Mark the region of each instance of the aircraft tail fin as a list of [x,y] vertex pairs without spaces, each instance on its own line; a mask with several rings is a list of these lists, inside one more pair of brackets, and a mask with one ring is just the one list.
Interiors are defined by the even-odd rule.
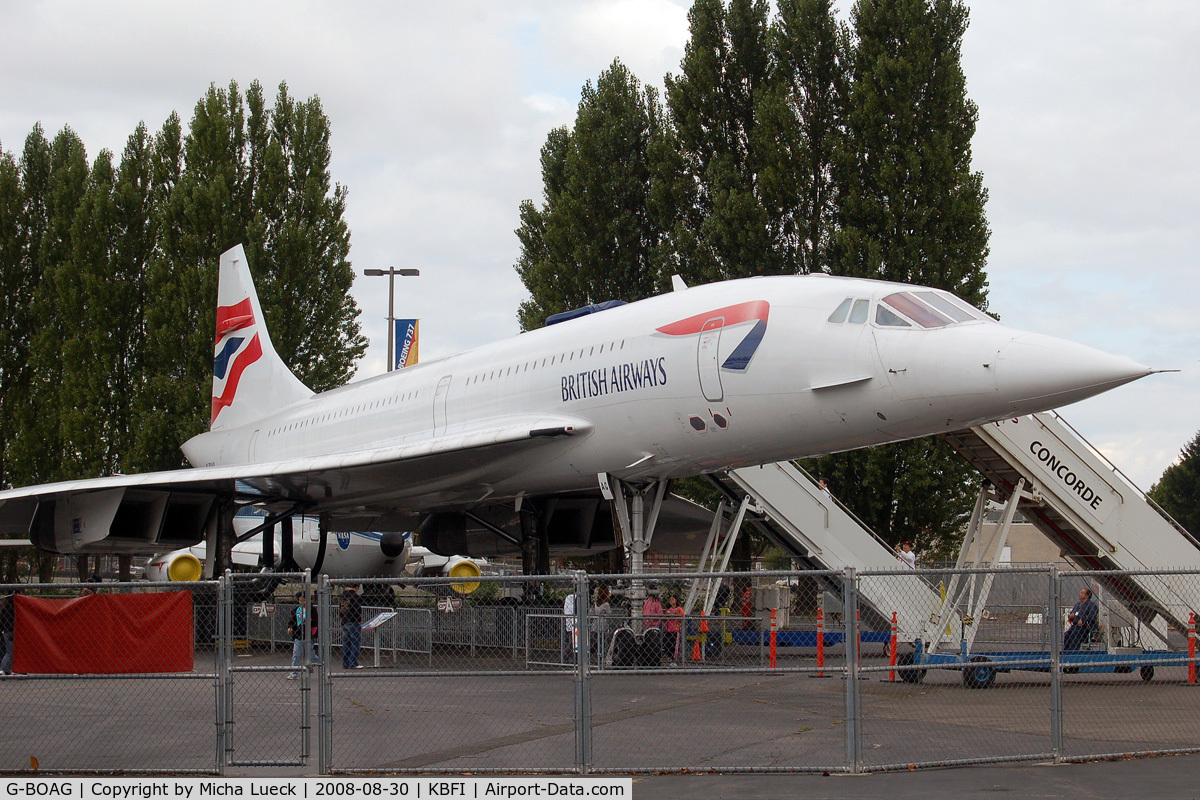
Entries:
[[249,423],[285,406],[311,396],[312,392],[290,370],[274,350],[254,286],[243,247],[239,244],[222,254],[220,261],[210,429],[215,430]]

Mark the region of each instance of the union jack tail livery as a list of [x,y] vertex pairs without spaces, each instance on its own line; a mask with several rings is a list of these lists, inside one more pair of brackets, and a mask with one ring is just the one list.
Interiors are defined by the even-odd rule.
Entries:
[[238,245],[222,255],[220,261],[210,429],[216,430],[252,422],[268,415],[279,408],[311,396],[312,392],[299,381],[274,351],[242,247]]

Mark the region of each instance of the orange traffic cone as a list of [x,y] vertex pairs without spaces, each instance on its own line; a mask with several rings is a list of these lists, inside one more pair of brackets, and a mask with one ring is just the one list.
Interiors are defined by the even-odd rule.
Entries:
[[702,639],[706,639],[709,629],[707,619],[704,611],[701,611],[701,619],[698,630],[698,634],[694,640],[694,644],[691,656],[691,660],[696,661],[703,661],[703,656],[701,642]]

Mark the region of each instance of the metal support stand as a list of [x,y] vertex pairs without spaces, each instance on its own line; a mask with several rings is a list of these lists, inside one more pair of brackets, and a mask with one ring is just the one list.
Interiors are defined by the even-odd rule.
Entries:
[[[726,530],[722,533],[721,528],[726,508],[726,500],[722,499],[711,526],[705,545],[698,563],[697,574],[722,573],[726,570],[741,529],[747,511],[753,508],[752,499],[748,494],[742,501],[734,519]],[[706,615],[712,614],[717,594],[722,582],[721,577],[711,577],[706,579],[697,578],[692,584],[683,607],[685,617],[691,617],[695,603],[703,590],[702,612]]]
[[[956,609],[960,610],[961,633],[958,640],[969,652],[978,629],[977,623],[985,609],[994,579],[993,572],[983,576],[982,584],[977,586],[977,575],[972,573],[964,579],[960,572],[965,569],[987,569],[998,564],[1020,502],[1024,500],[1036,500],[1038,496],[1024,488],[1026,482],[1021,478],[1006,502],[1000,523],[985,542],[982,532],[983,515],[988,501],[996,497],[986,484],[980,493],[956,561],[955,572],[947,589],[936,624],[925,629],[923,638],[926,643],[925,652],[935,653],[943,641],[954,633],[947,634],[947,629]],[[967,563],[972,549],[975,556]]]
[[[630,591],[632,625],[635,631],[640,631],[641,609],[646,592],[642,577],[644,573],[643,558],[651,543],[659,514],[670,482],[663,480],[654,481],[638,486],[622,481],[608,474],[597,475],[603,497],[612,503],[625,551],[629,554],[631,582]],[[645,507],[646,496],[651,496],[651,504],[648,513]]]

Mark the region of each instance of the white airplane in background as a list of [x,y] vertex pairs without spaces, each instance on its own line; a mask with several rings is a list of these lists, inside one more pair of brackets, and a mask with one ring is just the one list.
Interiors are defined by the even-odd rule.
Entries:
[[[231,519],[237,503],[254,503],[270,512],[269,522],[301,515],[320,517],[323,530],[410,531],[417,516],[421,543],[438,553],[470,555],[481,531],[516,547],[532,539],[577,552],[624,545],[633,555],[634,571],[658,521],[674,517],[666,489],[672,478],[828,453],[939,433],[1063,406],[1152,373],[1148,367],[1079,344],[1006,327],[947,292],[910,285],[816,275],[752,278],[687,288],[676,278],[676,291],[630,304],[609,303],[550,318],[548,327],[318,394],[301,384],[274,351],[241,245],[221,255],[211,428],[182,445],[192,469],[65,482],[0,491],[0,530],[27,534],[40,547],[58,552],[155,552],[207,540],[210,554],[233,537]],[[613,514],[597,513],[611,501]]]

